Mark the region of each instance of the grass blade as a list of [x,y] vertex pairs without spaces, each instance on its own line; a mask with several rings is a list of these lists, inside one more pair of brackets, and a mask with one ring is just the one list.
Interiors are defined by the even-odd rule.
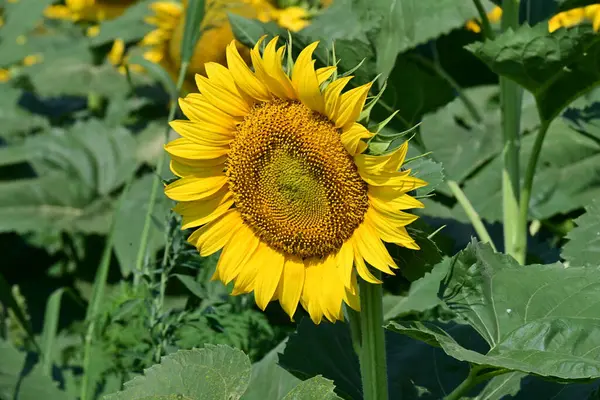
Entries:
[[59,320],[62,297],[65,292],[65,288],[59,288],[51,294],[46,304],[46,308],[44,316],[44,322],[41,341],[42,353],[42,364],[43,370],[47,375],[51,376],[52,360],[52,354],[57,332],[57,329]]

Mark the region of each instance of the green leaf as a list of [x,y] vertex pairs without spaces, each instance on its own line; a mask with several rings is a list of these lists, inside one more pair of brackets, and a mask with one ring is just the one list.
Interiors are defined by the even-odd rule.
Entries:
[[246,18],[237,14],[229,13],[228,16],[235,38],[247,47],[253,47],[258,40],[264,35],[274,36],[279,35],[283,38],[287,37],[286,31],[281,28],[273,22],[266,23],[262,23],[259,21],[254,19]]
[[246,392],[242,398],[244,400],[253,400],[280,399],[293,388],[301,382],[300,380],[280,366],[278,364],[279,353],[285,349],[287,338],[274,348],[258,362],[253,364],[250,383]]
[[[120,207],[116,212],[116,222],[114,237],[114,248],[123,276],[127,278],[134,268],[140,243],[139,239],[142,233],[149,202],[153,180],[160,178],[152,174],[147,174],[133,182]],[[147,249],[149,254],[153,254],[164,246],[164,226],[168,213],[170,202],[162,193],[158,193],[153,210]]]
[[425,187],[417,189],[415,194],[418,196],[425,196],[431,193],[440,185],[444,182],[444,170],[442,164],[434,161],[428,157],[421,157],[403,165],[403,168],[410,169],[412,170],[412,175],[425,181],[428,183]]
[[122,186],[136,168],[135,151],[135,143],[130,133],[123,128],[108,127],[95,120],[74,124],[68,131],[57,130],[30,138],[24,143],[31,151],[30,163],[39,177],[0,182],[0,232],[15,231],[20,232],[37,231],[75,231],[93,233],[103,233],[107,231],[110,221],[113,200],[111,196],[115,190]]
[[65,288],[59,288],[51,294],[47,301],[44,316],[44,321],[42,333],[41,346],[43,362],[42,365],[43,370],[47,375],[51,376],[52,361],[52,357],[56,340],[58,324],[60,315],[61,303],[62,297],[65,292]]
[[[600,196],[600,142],[589,135],[578,131],[569,126],[560,118],[552,123],[546,136],[538,164],[538,170],[535,177],[530,205],[530,214],[532,219],[544,219],[560,213],[566,213],[584,206]],[[471,179],[466,182],[464,192],[480,215],[488,221],[498,221],[503,217],[498,205],[501,200],[501,166],[502,158],[498,156],[483,168]],[[521,165],[523,173],[534,142],[534,135],[526,135],[521,142]],[[465,214],[456,206],[454,215],[460,216]]]
[[546,24],[542,23],[532,27],[525,25],[514,31],[508,31],[493,40],[466,46],[470,51],[487,64],[492,71],[513,80],[528,90],[535,96],[541,119],[551,121],[571,102],[600,83],[600,70],[596,67],[600,56],[600,36],[595,33],[590,26],[582,25],[567,29],[560,29],[552,33],[548,33]]
[[151,30],[151,26],[145,23],[144,19],[153,14],[149,7],[153,1],[151,0],[142,0],[135,3],[128,7],[124,13],[119,17],[114,19],[103,21],[99,26],[99,35],[89,39],[92,45],[101,45],[119,38],[125,42],[138,40]]
[[377,72],[382,74],[383,79],[387,78],[393,68],[398,54],[443,35],[463,25],[467,21],[477,16],[477,10],[471,1],[440,0],[379,0],[377,1],[365,1],[359,2],[359,10],[364,7],[366,12],[374,12],[381,16],[380,29],[374,39],[377,56]]
[[[21,133],[26,133],[32,130],[39,129],[44,129],[49,127],[49,123],[45,118],[29,112],[19,104],[20,100],[26,95],[23,90],[11,87],[8,83],[0,83],[0,92],[3,94],[0,97],[0,127],[0,138],[6,138]],[[16,146],[13,148],[8,148],[4,147],[0,148],[0,165],[6,165],[13,163],[21,162],[25,159],[26,149]]]
[[23,72],[29,75],[37,93],[43,96],[73,95],[86,96],[91,92],[104,97],[122,97],[130,90],[126,77],[110,64],[105,64],[98,66],[92,65],[86,58],[82,59],[77,55],[73,55],[46,61],[28,68]]
[[328,380],[320,376],[317,376],[300,383],[285,396],[282,400],[342,400],[334,392],[334,385],[333,381]]
[[596,199],[586,209],[586,213],[575,220],[577,227],[569,233],[566,237],[569,241],[563,248],[561,256],[572,266],[597,267],[600,260],[600,201]]
[[[183,34],[183,38],[181,42],[181,54],[182,62],[189,62],[192,57],[198,41],[203,33],[203,22],[205,11],[205,0],[198,0],[188,3],[185,13],[185,18]],[[211,29],[211,27],[205,27],[204,29]]]
[[418,322],[390,323],[391,329],[442,348],[447,354],[459,360],[500,369],[514,370],[559,379],[575,380],[596,378],[600,376],[600,363],[597,358],[600,347],[600,328],[596,323],[594,304],[600,303],[600,270],[596,268],[565,268],[561,264],[521,266],[511,257],[493,252],[488,245],[473,243],[453,258],[447,286],[443,296],[444,302],[477,331],[490,347],[486,355],[461,346],[449,335],[438,327]]
[[40,0],[33,2],[24,1],[14,2],[7,2],[5,5],[5,17],[6,21],[0,30],[0,54],[3,54],[6,50],[5,46],[16,42],[17,38],[21,35],[27,34],[31,30],[43,19],[43,10],[48,6],[52,4],[54,0]]
[[408,294],[405,296],[393,296],[389,295],[384,297],[384,306],[387,306],[384,315],[384,320],[388,320],[396,318],[409,313],[425,311],[443,303],[438,296],[441,286],[441,282],[446,277],[452,260],[448,259],[443,262],[435,266],[431,272],[427,273],[421,278],[413,282],[410,287]]
[[58,389],[56,383],[48,376],[44,374],[37,366],[32,369],[27,365],[26,360],[27,354],[20,352],[9,343],[0,339],[0,358],[2,361],[0,364],[0,399],[34,400],[44,399],[45,400],[64,400],[69,398],[66,393]]
[[182,350],[170,355],[163,357],[161,363],[145,370],[144,376],[139,376],[126,383],[123,391],[103,397],[107,400],[146,400],[168,399],[164,396],[185,396],[191,400],[208,399],[239,399],[246,389],[250,378],[251,368],[249,359],[242,351],[223,345],[206,345],[203,349]]

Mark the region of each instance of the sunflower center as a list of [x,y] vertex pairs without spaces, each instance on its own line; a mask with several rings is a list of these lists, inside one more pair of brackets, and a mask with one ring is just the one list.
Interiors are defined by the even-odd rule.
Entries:
[[245,221],[264,242],[283,252],[303,258],[322,257],[338,250],[363,220],[368,207],[367,186],[360,176],[352,158],[341,143],[339,131],[331,121],[300,103],[288,101],[277,101],[256,105],[240,125],[229,154],[227,171],[230,188],[234,195],[236,206]]

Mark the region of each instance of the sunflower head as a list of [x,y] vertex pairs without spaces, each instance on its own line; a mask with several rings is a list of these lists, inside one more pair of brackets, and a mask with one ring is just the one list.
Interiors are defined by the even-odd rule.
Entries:
[[383,242],[419,249],[404,227],[417,218],[403,210],[424,206],[406,193],[427,183],[410,175],[410,170],[400,171],[407,152],[407,143],[382,156],[366,154],[367,142],[374,134],[357,122],[371,87],[370,83],[346,90],[353,77],[337,77],[335,67],[314,68],[313,53],[319,43],[312,43],[301,52],[290,70],[283,67],[286,46],[277,47],[278,38],[274,38],[260,51],[262,39],[250,52],[254,69],[250,69],[232,41],[226,48],[227,67],[216,63],[206,63],[206,76],[196,75],[199,92],[180,99],[180,107],[189,120],[172,121],[171,126],[182,136],[165,146],[171,157],[171,170],[179,179],[165,187],[166,195],[179,203],[173,209],[183,216],[182,228],[197,228],[188,239],[203,257],[222,250],[214,276],[225,283],[234,282],[233,294],[254,292],[257,305],[263,310],[271,300],[279,300],[284,310],[292,317],[299,303],[306,309],[316,324],[325,318],[331,321],[342,319],[343,302],[358,310],[357,276],[373,284],[382,283],[370,272],[371,267],[391,275],[397,267]]

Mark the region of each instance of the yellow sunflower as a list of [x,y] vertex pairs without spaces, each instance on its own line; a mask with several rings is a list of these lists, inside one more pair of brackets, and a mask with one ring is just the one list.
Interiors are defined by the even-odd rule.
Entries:
[[400,210],[423,207],[422,203],[406,193],[427,184],[410,175],[411,170],[399,171],[407,153],[408,143],[385,155],[375,156],[364,153],[368,146],[364,141],[375,135],[357,122],[372,84],[366,84],[342,93],[352,76],[335,78],[335,66],[315,70],[312,55],[318,43],[311,44],[302,51],[290,71],[284,69],[285,46],[278,47],[275,38],[260,53],[261,41],[251,51],[254,73],[246,64],[232,41],[226,48],[227,67],[216,63],[206,63],[207,77],[196,75],[199,92],[179,100],[180,107],[189,120],[175,120],[170,126],[182,136],[164,146],[171,157],[170,169],[179,179],[165,187],[166,196],[178,202],[173,210],[183,216],[182,229],[198,227],[187,240],[205,257],[222,249],[213,279],[234,283],[233,295],[253,292],[258,306],[263,310],[271,300],[278,300],[291,318],[300,302],[316,324],[325,318],[331,321],[343,319],[342,306],[344,302],[354,309],[359,309],[356,274],[369,283],[381,283],[369,270],[367,264],[390,275],[398,267],[384,245],[384,241],[413,249],[420,249],[404,228],[418,217]]
[[47,18],[56,19],[66,19],[76,21],[101,21],[115,18],[121,15],[127,8],[133,4],[137,0],[65,0],[65,4],[51,6],[46,9],[44,14]]
[[552,32],[562,27],[566,28],[574,26],[584,22],[591,22],[595,31],[600,30],[600,4],[593,5],[572,9],[564,12],[558,13],[549,20],[548,25],[549,31]]

